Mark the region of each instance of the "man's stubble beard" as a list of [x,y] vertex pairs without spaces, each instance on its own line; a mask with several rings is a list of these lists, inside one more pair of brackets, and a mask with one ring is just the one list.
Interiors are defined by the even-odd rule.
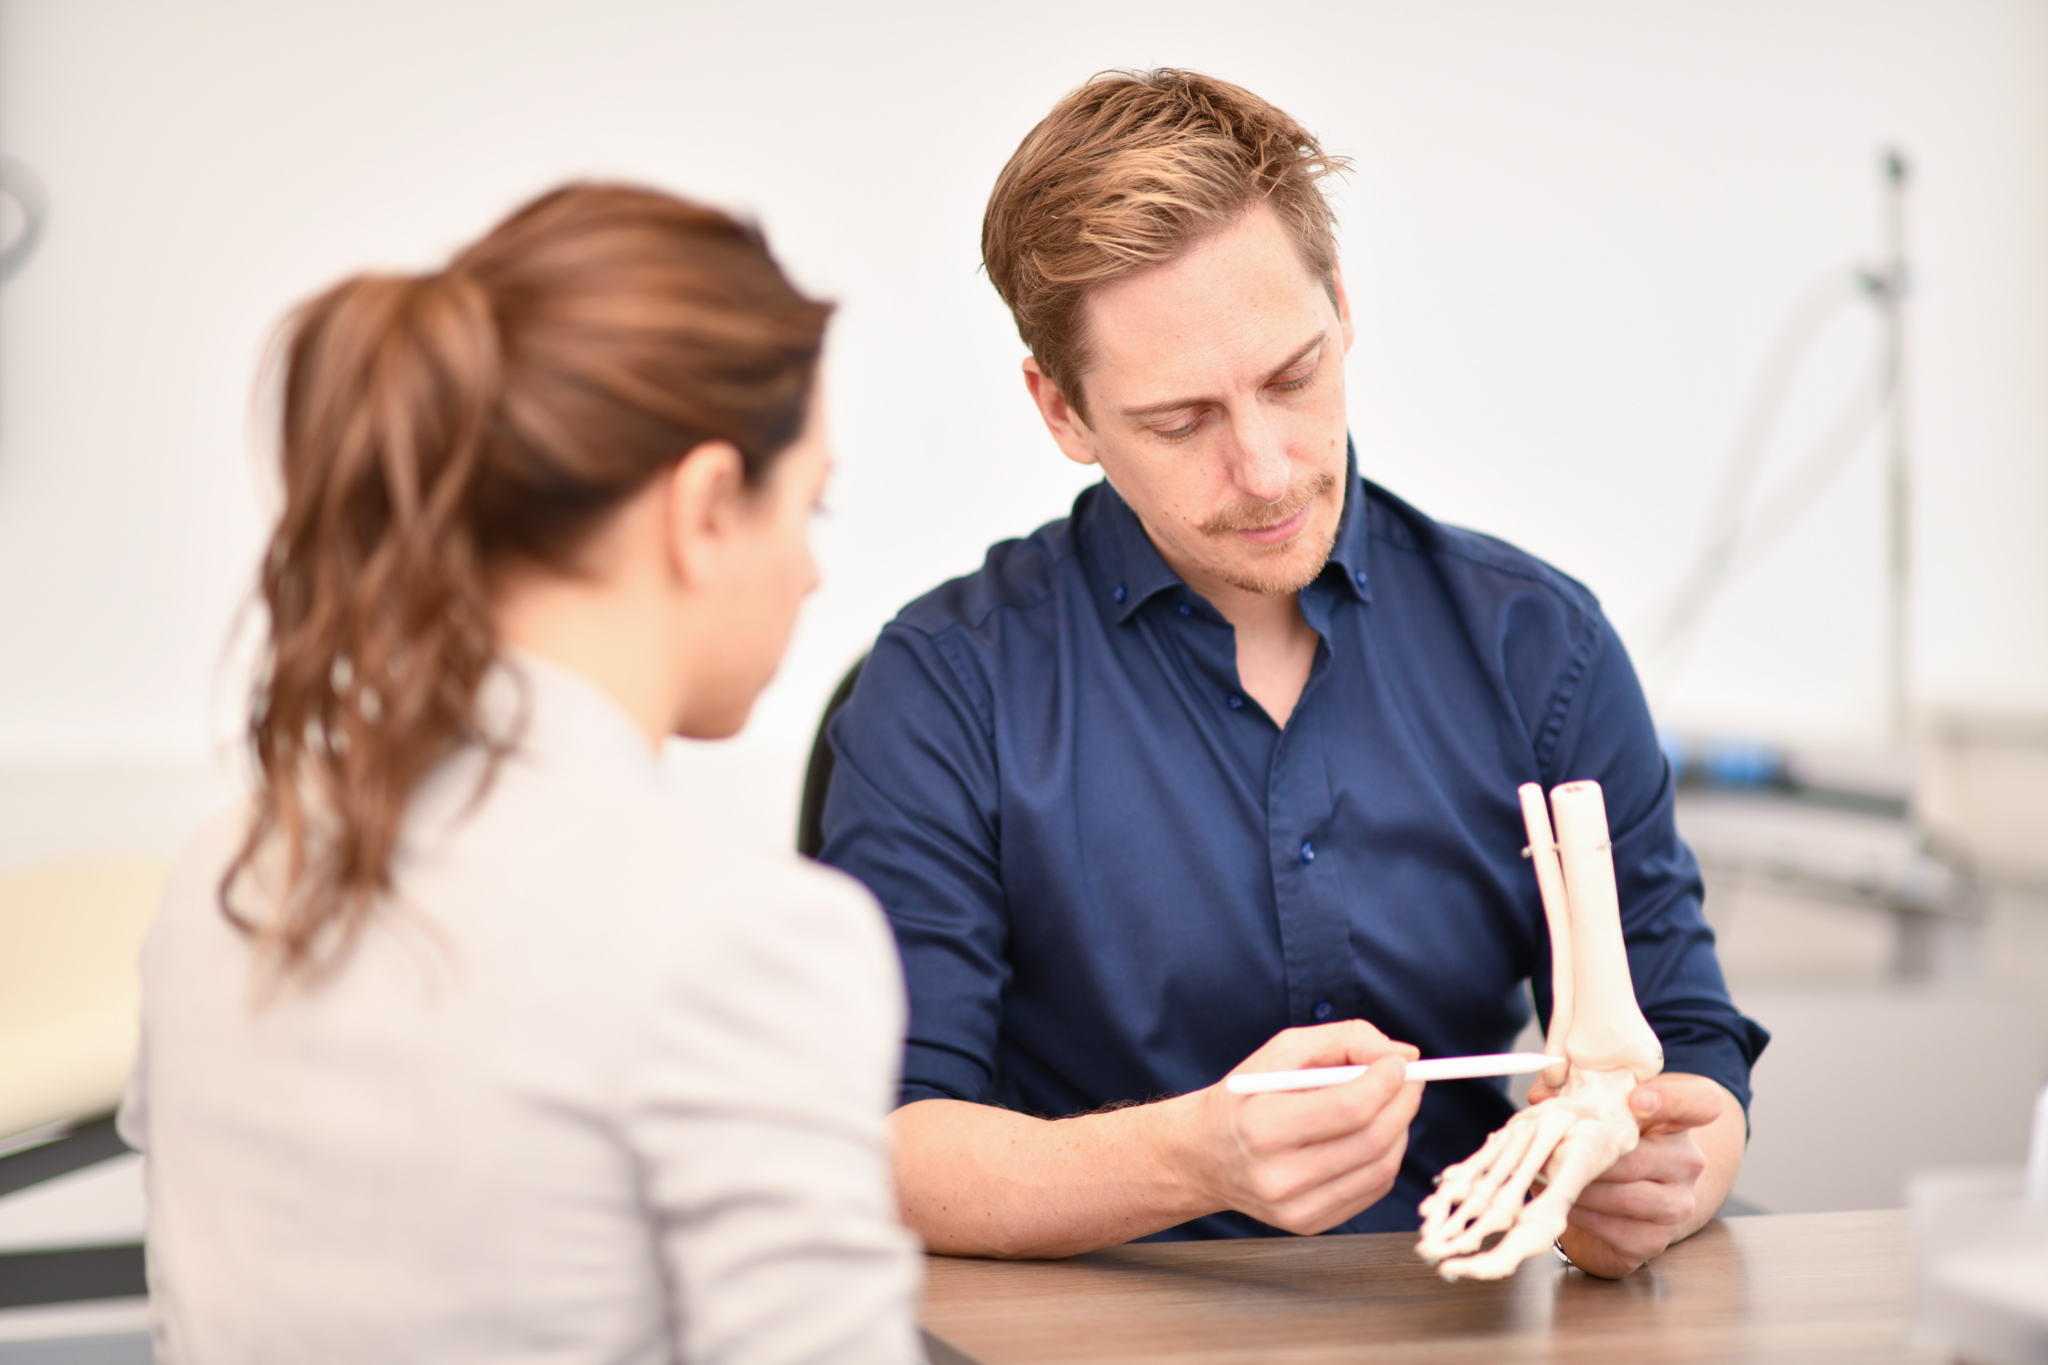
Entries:
[[[1199,529],[1208,538],[1228,537],[1239,531],[1275,525],[1320,502],[1337,483],[1335,475],[1318,471],[1274,504],[1252,501],[1236,504],[1204,523]],[[1327,563],[1341,518],[1341,507],[1311,555],[1291,569],[1244,568],[1231,564],[1213,565],[1210,571],[1235,589],[1262,595],[1281,595],[1297,593],[1316,580]],[[1299,537],[1284,548],[1297,551],[1302,545]]]

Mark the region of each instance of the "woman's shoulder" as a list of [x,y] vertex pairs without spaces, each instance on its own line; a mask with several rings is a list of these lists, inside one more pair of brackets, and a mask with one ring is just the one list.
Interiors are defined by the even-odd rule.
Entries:
[[694,827],[676,833],[673,825],[659,852],[670,880],[705,928],[723,937],[758,938],[816,953],[853,952],[866,959],[885,949],[893,957],[893,943],[878,903],[864,885],[843,872],[716,828]]
[[855,879],[768,844],[759,834],[725,817],[703,793],[666,785],[623,792],[587,792],[575,803],[549,799],[550,821],[519,820],[531,837],[515,843],[499,834],[486,840],[498,865],[486,874],[510,895],[527,902],[534,916],[581,934],[602,925],[603,952],[666,972],[714,974],[735,953],[749,960],[787,956],[793,972],[815,957],[836,957],[848,967],[872,974],[882,963],[894,969],[894,943],[874,897]]
[[900,964],[891,932],[875,898],[853,878],[787,854],[726,848],[695,866],[687,884],[688,909],[649,937],[643,989],[630,1004],[634,1086],[659,1092],[710,1085],[727,1100],[800,1082],[805,1104],[867,1115],[885,1112],[893,1089],[907,1010]]
[[215,811],[190,835],[169,867],[158,912],[151,929],[154,935],[196,913],[210,912],[218,920],[222,879],[242,849],[250,827],[251,809],[246,798]]

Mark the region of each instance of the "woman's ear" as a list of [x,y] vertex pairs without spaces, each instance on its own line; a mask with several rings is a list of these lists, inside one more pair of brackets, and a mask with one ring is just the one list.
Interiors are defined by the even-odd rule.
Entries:
[[666,558],[671,575],[684,587],[698,587],[717,579],[726,551],[745,511],[745,461],[736,447],[726,441],[708,441],[693,448],[666,474],[665,519]]

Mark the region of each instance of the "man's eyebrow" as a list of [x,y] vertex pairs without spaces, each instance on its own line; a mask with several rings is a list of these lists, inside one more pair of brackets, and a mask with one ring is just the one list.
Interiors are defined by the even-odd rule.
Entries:
[[[1196,406],[1208,400],[1203,398],[1185,398],[1130,407],[1119,410],[1123,417],[1140,420],[1165,415],[1187,408]],[[1326,330],[1305,343],[1269,373],[1268,381],[1294,367],[1327,340],[1328,334]]]

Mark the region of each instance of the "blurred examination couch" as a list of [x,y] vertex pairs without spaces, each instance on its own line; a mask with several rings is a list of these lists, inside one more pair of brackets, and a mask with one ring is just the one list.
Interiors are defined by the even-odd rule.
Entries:
[[166,869],[161,863],[137,861],[85,861],[47,866],[0,876],[0,1054],[0,1141],[33,1130],[108,1113],[118,1103],[136,1047],[139,997],[137,958],[142,938],[163,886]]
[[0,1365],[146,1365],[152,1356],[146,1326],[141,1160],[121,1143],[110,1117],[122,1094],[138,1040],[139,948],[168,871],[163,862],[83,858],[0,872]]

